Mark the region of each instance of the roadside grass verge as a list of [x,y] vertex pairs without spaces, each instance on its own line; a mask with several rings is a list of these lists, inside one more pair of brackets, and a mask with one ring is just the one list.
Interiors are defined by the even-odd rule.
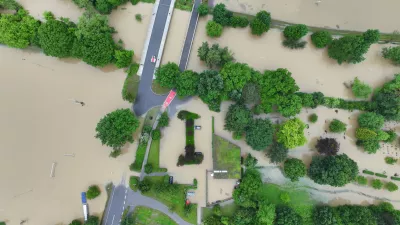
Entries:
[[149,191],[141,194],[150,197],[159,201],[166,205],[172,211],[176,213],[183,219],[188,222],[193,224],[197,224],[197,204],[193,204],[193,207],[189,214],[185,215],[185,208],[186,190],[191,187],[191,185],[179,184],[173,184],[177,186],[177,191],[170,192],[166,191],[167,192],[161,192],[157,190],[157,186],[161,186],[164,185],[164,176],[151,176],[153,177],[146,176],[144,179],[150,183],[151,187]]
[[[113,183],[111,182],[109,183],[105,186],[107,197],[105,205],[105,209],[104,207],[105,211],[107,208],[108,202],[110,198],[111,194],[113,190]],[[105,213],[103,212],[101,216],[100,224],[103,224],[104,217]],[[3,224],[0,222],[0,225],[6,225],[5,224],[5,223]]]
[[140,178],[137,176],[130,176],[129,182],[129,186],[132,190],[136,192],[138,190],[138,186]]
[[133,212],[134,224],[141,225],[177,225],[177,223],[165,214],[157,210],[143,206],[137,206]]
[[152,90],[155,94],[160,95],[164,95],[168,93],[169,93],[170,89],[166,88],[160,86],[158,82],[155,80],[153,80],[152,85]]
[[[233,217],[233,216],[239,207],[233,202],[227,205],[221,206],[221,215],[224,216],[229,217]],[[203,207],[202,210],[202,219],[204,219],[212,215],[213,214],[212,209],[212,207]]]
[[139,67],[139,65],[135,63],[136,64],[132,64],[127,71],[127,76],[124,82],[124,84],[122,90],[122,96],[123,100],[133,103],[135,101],[137,94],[139,86],[140,78],[137,74],[137,71]]
[[241,179],[241,150],[239,146],[235,145],[227,140],[226,140],[219,136],[214,134],[213,137],[213,170],[225,170],[229,172],[225,173],[215,173],[213,178],[220,179]]
[[159,166],[160,156],[160,139],[158,140],[152,140],[151,147],[150,145],[150,150],[148,158],[147,164],[151,164],[153,167],[153,173],[156,172],[167,172],[167,169],[165,168],[160,168]]
[[178,9],[185,11],[189,11],[189,13],[192,9],[193,5],[193,0],[176,0],[174,8]]

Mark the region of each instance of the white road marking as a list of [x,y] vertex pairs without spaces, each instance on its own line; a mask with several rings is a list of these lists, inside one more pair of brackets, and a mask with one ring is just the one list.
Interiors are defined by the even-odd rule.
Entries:
[[112,203],[113,197],[115,190],[115,186],[113,186],[112,197],[111,195],[110,203],[107,214],[106,223],[108,219],[108,218]]
[[124,200],[124,204],[125,206],[125,202]]
[[114,222],[115,215],[113,215],[112,224],[110,225],[113,225],[113,220]]

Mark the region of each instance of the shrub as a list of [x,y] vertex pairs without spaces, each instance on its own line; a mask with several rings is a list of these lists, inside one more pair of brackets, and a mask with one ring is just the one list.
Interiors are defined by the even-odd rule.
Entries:
[[335,155],[338,153],[340,146],[340,144],[333,138],[322,138],[318,139],[317,143],[315,147],[316,147],[319,153],[329,155]]
[[358,35],[353,35],[351,36],[345,36],[338,39],[333,40],[331,44],[329,45],[328,49],[328,53],[329,57],[336,60],[340,65],[344,62],[351,63],[355,64],[365,60],[364,55],[369,49],[370,45],[365,42],[362,36]]
[[382,141],[386,141],[390,136],[389,134],[384,131],[380,130],[379,130],[375,133],[377,133],[377,140]]
[[318,116],[314,113],[310,115],[308,119],[309,121],[309,122],[313,123],[317,122],[318,118]]
[[369,140],[365,141],[361,141],[362,145],[364,148],[364,150],[370,154],[372,154],[376,153],[379,148],[380,148],[379,141],[375,140]]
[[115,158],[122,154],[122,151],[119,149],[116,149],[112,150],[109,156],[113,158]]
[[285,176],[289,178],[292,182],[298,181],[300,177],[304,177],[306,174],[306,167],[304,163],[299,159],[295,158],[289,158],[291,159],[287,159],[284,164],[284,168]]
[[257,13],[255,18],[250,24],[250,26],[252,34],[260,36],[261,35],[265,32],[266,32],[270,29],[271,17],[270,13],[264,10]]
[[167,112],[165,110],[161,115],[158,121],[158,125],[160,128],[167,127],[169,124],[169,117]]
[[356,77],[353,84],[352,85],[352,91],[355,97],[358,98],[368,98],[368,97],[372,92],[372,88],[368,85],[362,82]]
[[400,177],[396,177],[392,176],[391,179],[393,180],[400,181]]
[[290,200],[290,196],[288,192],[284,192],[280,194],[280,197],[281,201],[285,204],[289,203],[291,199]]
[[329,45],[332,41],[332,35],[327,31],[318,31],[314,33],[311,36],[312,43],[318,48],[324,48]]
[[390,143],[397,139],[397,134],[392,130],[387,131],[385,132],[387,133],[389,137],[385,140],[386,143]]
[[161,137],[161,133],[160,129],[156,129],[152,131],[151,135],[153,140],[159,140]]
[[384,117],[381,115],[371,112],[367,112],[359,115],[358,120],[359,126],[365,128],[374,129],[372,130],[380,129],[384,124]]
[[138,189],[143,193],[148,192],[151,188],[151,184],[148,180],[144,179],[146,180],[141,181],[138,186]]
[[308,29],[306,25],[302,24],[298,24],[296,25],[292,25],[286,26],[283,32],[284,36],[286,39],[296,41],[300,39],[308,33]]
[[387,164],[394,165],[397,161],[398,160],[392,157],[385,157],[385,161]]
[[375,173],[371,171],[367,170],[366,170],[361,171],[365,174],[371,175],[375,175]]
[[291,49],[301,49],[305,48],[305,46],[307,42],[305,41],[301,41],[291,40],[287,39],[282,42],[283,46],[284,46]]
[[134,191],[136,191],[138,187],[139,181],[138,177],[132,176],[131,175],[129,182],[129,184],[130,188]]
[[152,173],[153,172],[153,168],[152,164],[147,163],[144,168],[145,173],[148,174]]
[[208,14],[209,10],[208,5],[206,3],[202,3],[198,6],[197,10],[199,14],[200,17],[206,16]]
[[243,28],[248,26],[249,25],[249,21],[247,17],[243,16],[234,16],[231,18],[230,25],[235,28],[238,27],[239,27]]
[[129,66],[132,62],[132,58],[134,54],[134,52],[133,51],[125,50],[116,50],[114,56],[116,60],[115,66],[116,64],[117,68],[124,68]]
[[230,20],[233,14],[225,8],[225,5],[221,3],[220,3],[216,5],[215,6],[213,10],[213,20],[217,23],[223,26],[228,26],[230,22]]
[[207,24],[206,27],[207,35],[210,37],[220,37],[222,33],[223,29],[223,26],[220,24],[210,20]]
[[362,176],[357,176],[356,180],[358,184],[363,185],[367,185],[368,183],[368,181],[366,177]]
[[99,187],[97,185],[93,185],[89,187],[87,193],[86,191],[87,198],[91,200],[92,199],[93,199],[99,196],[101,192]]
[[376,140],[377,138],[377,133],[367,128],[357,128],[356,131],[356,138],[360,140],[366,140],[364,141],[371,140]]
[[383,185],[382,181],[378,179],[374,179],[372,182],[372,184],[371,182],[373,188],[378,190],[381,189],[382,189]]
[[269,160],[273,163],[280,163],[286,160],[288,153],[288,148],[287,148],[282,144],[275,141],[273,141],[273,143],[269,149],[268,148],[267,153],[266,155],[271,159]]
[[332,132],[337,133],[341,133],[346,131],[346,127],[347,125],[339,120],[335,119],[333,120],[332,120],[329,126],[329,130]]
[[140,14],[136,14],[135,17],[136,21],[141,22],[142,20],[142,15]]
[[391,192],[397,191],[398,190],[398,186],[394,183],[392,182],[388,182],[386,185],[386,189]]
[[396,47],[383,48],[382,53],[384,58],[387,59],[391,60],[393,64],[398,65],[400,65],[400,46],[396,46]]
[[196,188],[197,188],[198,183],[197,179],[193,179],[193,187]]
[[307,141],[306,137],[304,135],[305,124],[299,119],[298,118],[294,118],[286,121],[280,126],[279,130],[276,135],[277,139],[277,141],[283,144],[287,149],[293,148],[304,145]]
[[375,173],[375,177],[376,176],[384,178],[387,178],[387,175],[379,173]]
[[374,43],[376,43],[378,42],[380,38],[380,34],[379,30],[375,30],[369,29],[367,31],[363,33],[363,36],[362,34],[365,43],[370,45]]

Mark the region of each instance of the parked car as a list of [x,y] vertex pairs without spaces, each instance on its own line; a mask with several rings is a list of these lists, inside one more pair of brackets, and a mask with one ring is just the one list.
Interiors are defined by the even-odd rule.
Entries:
[[200,156],[204,154],[201,152],[195,152],[195,155],[199,155]]
[[196,194],[192,191],[188,191],[186,195],[188,196],[186,197],[190,197],[195,195]]
[[195,126],[196,131],[197,130],[201,130],[201,126]]

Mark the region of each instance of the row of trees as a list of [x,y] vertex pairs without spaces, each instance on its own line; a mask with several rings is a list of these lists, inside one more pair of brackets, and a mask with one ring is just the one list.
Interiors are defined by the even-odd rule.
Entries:
[[109,26],[107,17],[90,11],[85,12],[79,19],[78,25],[66,18],[56,19],[51,12],[44,12],[45,22],[35,20],[27,11],[20,9],[14,14],[2,14],[0,18],[0,43],[16,48],[26,48],[30,45],[34,45],[42,48],[43,52],[47,55],[60,58],[71,57],[78,58],[93,66],[104,66],[113,62],[119,68],[127,67],[131,63],[133,55],[133,51],[127,51],[113,41],[112,34],[115,32],[113,28]]
[[[111,13],[112,10],[117,7],[128,2],[130,0],[73,0],[73,1],[77,6],[81,8],[85,8],[89,10],[91,10],[94,8],[99,12],[103,14],[107,14]],[[139,2],[137,1],[131,0],[132,4],[136,4]]]

